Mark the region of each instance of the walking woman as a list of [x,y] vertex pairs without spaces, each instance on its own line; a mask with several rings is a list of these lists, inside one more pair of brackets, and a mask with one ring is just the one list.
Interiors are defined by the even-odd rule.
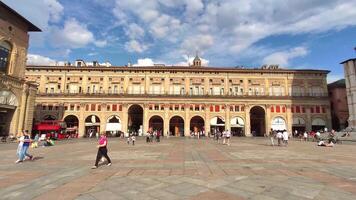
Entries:
[[99,145],[97,145],[98,150],[96,159],[95,164],[92,168],[92,169],[96,169],[98,166],[99,161],[100,161],[103,156],[107,159],[108,163],[108,164],[106,165],[111,166],[111,163],[112,164],[110,159],[108,155],[107,154],[107,143],[108,143],[107,139],[106,134],[105,132],[101,132],[99,141]]

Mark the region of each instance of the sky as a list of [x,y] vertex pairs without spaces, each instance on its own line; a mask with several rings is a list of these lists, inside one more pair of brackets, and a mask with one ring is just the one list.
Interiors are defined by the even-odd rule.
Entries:
[[332,71],[328,76],[328,83],[344,77],[343,67],[339,63],[347,59],[356,57],[356,0],[211,0],[57,0],[1,0],[41,29],[42,33],[30,33],[30,43],[27,63],[37,65],[52,65],[66,61],[74,61],[78,59],[103,63],[107,61],[116,66],[126,65],[130,62],[137,66],[148,66],[153,64],[180,65],[187,65],[197,53],[202,59],[203,65],[218,67],[233,67],[237,66],[256,67],[266,64],[277,64],[281,67],[293,69],[323,69]]

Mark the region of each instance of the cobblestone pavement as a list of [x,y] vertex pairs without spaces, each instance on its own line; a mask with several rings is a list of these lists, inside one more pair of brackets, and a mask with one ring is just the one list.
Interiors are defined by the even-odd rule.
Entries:
[[147,144],[140,138],[135,146],[128,146],[124,141],[117,138],[109,138],[109,155],[113,161],[113,166],[102,165],[97,169],[89,169],[93,165],[96,154],[95,140],[86,140],[82,139],[63,142],[59,142],[56,146],[28,150],[37,157],[34,161],[27,161],[21,164],[14,164],[16,148],[16,144],[0,144],[0,199],[76,199],[81,200],[104,199],[162,199],[166,200],[175,199],[252,199],[256,200],[291,199],[318,199],[323,200],[334,199],[356,199],[356,145],[339,145],[333,148],[317,147],[315,143],[307,142],[291,141],[288,147],[274,147],[267,145],[267,139],[239,138],[233,138],[231,146],[219,144],[209,139],[172,138],[165,139],[160,143]]

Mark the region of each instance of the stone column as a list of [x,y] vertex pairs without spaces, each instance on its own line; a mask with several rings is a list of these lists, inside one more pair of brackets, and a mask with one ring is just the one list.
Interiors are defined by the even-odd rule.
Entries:
[[128,131],[128,105],[127,103],[123,103],[122,106],[122,117],[123,115],[122,124],[122,131],[126,134]]
[[312,115],[310,111],[311,106],[307,106],[306,108],[307,108],[306,110],[307,114],[306,127],[306,131],[311,131],[312,127]]
[[78,127],[79,125],[78,130],[78,135],[79,137],[83,137],[85,134],[85,111],[86,113],[85,108],[86,104],[84,103],[80,103],[80,109],[78,123],[79,121]]
[[21,103],[19,107],[20,107],[19,119],[18,128],[17,132],[19,133],[20,132],[25,128],[24,126],[26,114],[27,99],[28,93],[28,89],[26,88],[24,88],[21,98]]
[[206,135],[208,134],[209,131],[211,135],[210,124],[210,105],[208,104],[203,105],[205,106],[205,118],[204,122]]
[[225,130],[227,130],[231,131],[231,127],[230,112],[229,105],[227,104],[225,104]]
[[292,135],[292,130],[293,120],[293,116],[291,108],[293,106],[289,105],[286,105],[287,109],[286,112],[287,110],[287,116],[286,114],[287,118],[286,120],[287,126],[287,130],[290,135]]
[[144,103],[143,106],[143,126],[142,135],[144,135],[147,131],[149,127],[148,128],[149,124],[149,120],[148,116],[149,112],[148,104],[146,103]]
[[250,106],[246,104],[245,107],[245,120],[246,118],[245,125],[245,136],[248,137],[252,137],[250,123]]
[[166,103],[164,105],[164,126],[163,135],[167,135],[165,134],[169,133],[169,119],[170,121],[169,116],[169,105],[170,104]]
[[268,136],[271,129],[271,120],[274,120],[272,119],[271,118],[271,110],[270,112],[271,105],[266,105],[266,127],[267,131],[266,133]]
[[190,115],[189,116],[190,112],[190,104],[186,104],[184,105],[185,107],[185,112],[184,127],[184,134],[185,136],[189,136],[190,134],[190,117],[189,119]]

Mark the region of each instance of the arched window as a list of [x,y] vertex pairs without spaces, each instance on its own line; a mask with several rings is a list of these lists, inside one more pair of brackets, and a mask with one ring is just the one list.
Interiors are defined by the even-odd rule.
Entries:
[[11,44],[5,41],[0,41],[0,72],[8,73],[8,68],[11,52],[12,48]]

